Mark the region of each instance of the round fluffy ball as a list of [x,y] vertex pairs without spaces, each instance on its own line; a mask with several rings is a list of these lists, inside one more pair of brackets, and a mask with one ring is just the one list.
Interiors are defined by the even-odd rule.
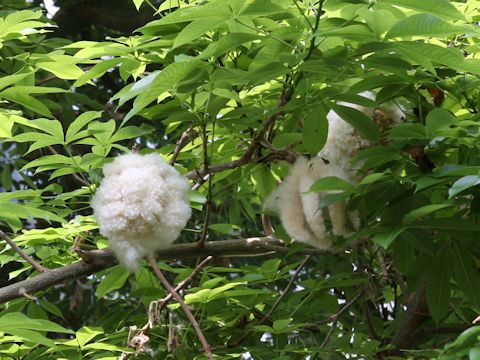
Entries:
[[131,270],[136,270],[139,260],[148,255],[152,255],[158,250],[166,247],[175,241],[191,216],[191,209],[189,205],[188,196],[189,185],[187,179],[155,153],[144,155],[130,153],[118,157],[111,163],[104,166],[103,172],[105,176],[97,190],[91,202],[95,217],[99,226],[100,233],[108,239],[111,247],[120,262]]

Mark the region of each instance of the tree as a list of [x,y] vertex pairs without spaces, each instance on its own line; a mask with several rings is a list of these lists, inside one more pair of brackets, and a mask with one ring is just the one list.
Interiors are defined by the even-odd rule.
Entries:
[[[1,273],[0,284],[0,352],[2,359],[161,358],[275,359],[411,358],[476,359],[480,351],[480,327],[472,325],[480,308],[479,239],[480,224],[479,119],[478,0],[380,0],[258,1],[220,0],[153,3],[133,0],[143,17],[155,6],[151,21],[130,34],[74,41],[48,35],[54,29],[40,9],[18,0],[1,4],[0,41],[0,116],[1,156],[0,233],[5,245],[0,254]],[[274,235],[266,220],[262,227],[262,202],[281,180],[298,154],[314,156],[323,148],[328,132],[327,112],[341,101],[372,107],[391,101],[403,107],[407,119],[382,135],[372,120],[348,110],[341,116],[361,134],[379,143],[359,153],[362,168],[355,183],[317,181],[314,191],[339,190],[323,199],[323,208],[343,198],[361,216],[361,229],[348,238],[336,237],[332,251],[324,252],[290,240],[278,219],[272,217]],[[135,145],[141,153],[159,153],[191,181],[190,201],[194,214],[176,244],[143,263],[133,275],[117,263],[91,214],[90,200],[102,178],[102,166]],[[365,91],[377,92],[375,101],[357,95]]]

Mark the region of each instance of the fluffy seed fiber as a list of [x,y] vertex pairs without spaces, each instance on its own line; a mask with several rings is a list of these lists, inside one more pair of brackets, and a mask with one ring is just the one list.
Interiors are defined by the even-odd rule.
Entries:
[[[335,191],[312,193],[307,192],[314,183],[321,178],[334,176],[347,181],[354,181],[357,169],[352,165],[352,161],[361,150],[374,145],[360,136],[355,129],[334,112],[330,111],[327,116],[329,127],[329,131],[326,144],[316,157],[309,160],[302,156],[298,157],[290,172],[281,185],[268,196],[264,206],[265,210],[279,214],[282,224],[286,231],[293,239],[321,249],[328,249],[331,245],[331,238],[326,226],[326,218],[330,218],[331,228],[331,234],[339,236],[349,236],[353,229],[358,229],[360,222],[357,212],[346,211],[346,202],[341,200],[331,204],[324,212],[320,207],[321,199]],[[355,108],[372,118],[383,132],[391,126],[402,121],[405,113],[393,103],[383,104],[379,109],[370,109],[354,104],[342,103],[341,104]],[[359,94],[375,101],[375,94],[368,92]]]
[[100,233],[107,238],[113,251],[120,262],[131,270],[137,270],[139,261],[144,257],[153,255],[157,250],[167,247],[175,241],[191,216],[191,209],[189,205],[188,196],[189,185],[187,179],[181,175],[171,166],[164,162],[158,154],[141,155],[133,153],[119,156],[111,163],[104,166],[104,177],[91,202],[95,217],[99,226]]

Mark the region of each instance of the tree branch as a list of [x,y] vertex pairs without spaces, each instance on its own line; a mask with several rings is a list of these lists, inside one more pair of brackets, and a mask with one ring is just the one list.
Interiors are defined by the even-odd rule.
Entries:
[[[10,300],[22,297],[24,293],[33,294],[39,291],[46,290],[52,286],[86,276],[112,266],[117,263],[112,251],[108,249],[88,251],[79,251],[82,260],[69,265],[49,270],[31,278],[4,287],[0,289],[0,304],[4,303]],[[157,258],[167,260],[171,259],[194,258],[201,256],[262,256],[277,253],[287,253],[292,250],[288,247],[284,246],[281,241],[273,237],[254,237],[252,238],[205,242],[204,246],[200,248],[196,243],[186,243],[173,245],[156,253]],[[323,254],[328,252],[317,249],[308,248],[298,252],[299,255],[318,254]]]
[[426,286],[424,284],[410,296],[410,300],[407,305],[407,309],[399,326],[391,342],[391,344],[395,346],[395,350],[389,352],[389,355],[401,355],[401,349],[409,349],[415,346],[420,339],[423,332],[422,326],[421,326],[424,321],[429,318],[429,313],[426,298]]

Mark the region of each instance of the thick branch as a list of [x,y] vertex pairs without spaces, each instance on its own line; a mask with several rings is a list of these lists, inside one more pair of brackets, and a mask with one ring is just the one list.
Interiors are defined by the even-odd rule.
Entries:
[[407,305],[407,309],[399,326],[391,342],[395,347],[394,354],[400,354],[401,349],[409,349],[414,347],[421,338],[423,332],[422,325],[425,320],[429,318],[429,313],[426,298],[426,292],[425,285],[422,285],[419,289],[412,294],[409,302]]
[[[114,265],[117,262],[110,248],[101,250],[87,251],[81,252],[82,260],[73,264],[49,270],[36,276],[2,288],[0,290],[0,304],[16,298],[22,297],[24,293],[33,294],[39,291],[48,289],[52,286],[89,275]],[[288,253],[290,249],[282,245],[282,242],[272,237],[255,237],[253,238],[206,242],[202,248],[198,247],[196,243],[192,243],[176,244],[163,250],[157,252],[157,258],[166,260],[188,258],[196,258],[200,256],[258,256],[275,253]],[[314,254],[320,254],[326,252],[316,249],[305,249],[298,253],[301,255]]]

